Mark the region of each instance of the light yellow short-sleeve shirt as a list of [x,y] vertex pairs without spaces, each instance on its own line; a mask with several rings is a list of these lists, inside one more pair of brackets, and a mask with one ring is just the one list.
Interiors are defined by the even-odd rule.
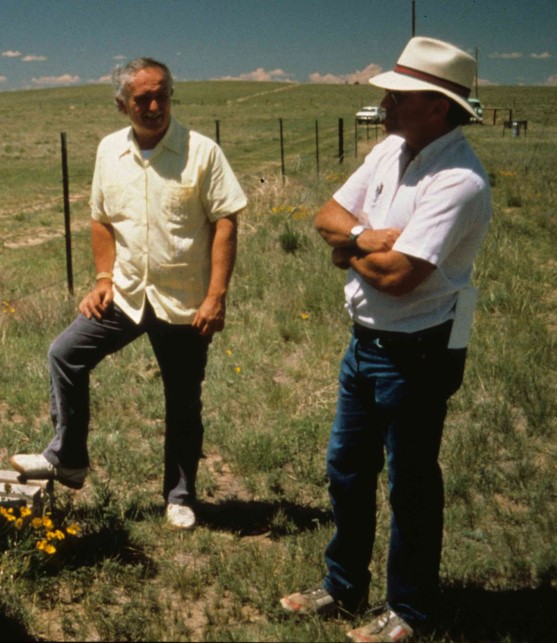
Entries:
[[136,323],[141,320],[147,297],[158,318],[176,324],[190,324],[207,292],[211,270],[211,224],[220,218],[234,214],[246,207],[247,199],[220,147],[209,138],[183,127],[172,117],[168,131],[147,160],[143,159],[130,126],[103,138],[98,148],[91,195],[91,216],[99,222],[111,225],[115,233],[116,257],[113,273],[114,301]]

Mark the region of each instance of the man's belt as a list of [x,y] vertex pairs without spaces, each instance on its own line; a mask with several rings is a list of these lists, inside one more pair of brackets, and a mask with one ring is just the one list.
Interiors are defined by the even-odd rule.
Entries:
[[408,345],[432,341],[447,342],[449,337],[452,325],[452,319],[442,324],[412,333],[396,332],[370,328],[354,322],[354,336],[358,339],[364,341],[372,341],[378,339],[383,341],[387,344],[408,344]]

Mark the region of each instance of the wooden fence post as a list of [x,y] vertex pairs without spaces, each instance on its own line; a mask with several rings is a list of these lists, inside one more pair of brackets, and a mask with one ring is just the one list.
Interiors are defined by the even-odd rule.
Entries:
[[61,133],[61,150],[62,164],[63,186],[64,219],[65,227],[66,262],[68,290],[71,296],[74,293],[73,284],[72,250],[71,243],[70,213],[69,192],[69,181],[67,155],[66,132]]

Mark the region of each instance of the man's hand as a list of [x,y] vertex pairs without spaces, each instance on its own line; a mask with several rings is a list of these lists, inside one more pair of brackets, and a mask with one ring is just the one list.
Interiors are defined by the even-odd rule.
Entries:
[[224,327],[226,308],[226,299],[223,297],[215,297],[208,295],[202,303],[197,312],[192,323],[193,327],[198,329],[201,336],[210,336],[217,332],[222,331]]
[[352,257],[362,257],[371,253],[388,252],[400,235],[400,231],[393,228],[387,228],[378,230],[368,229],[359,235],[354,246],[334,247],[332,253],[332,262],[338,268],[346,270],[350,267],[350,261]]
[[94,317],[100,321],[113,301],[113,295],[112,282],[108,279],[100,279],[97,283],[95,288],[83,298],[79,305],[79,309],[82,314],[89,319]]
[[368,229],[358,236],[356,243],[357,247],[364,255],[372,252],[385,252],[390,250],[402,232],[394,228],[386,228],[384,229]]
[[346,270],[350,268],[350,258],[359,252],[354,248],[333,248],[332,253],[332,262],[334,266],[340,269]]

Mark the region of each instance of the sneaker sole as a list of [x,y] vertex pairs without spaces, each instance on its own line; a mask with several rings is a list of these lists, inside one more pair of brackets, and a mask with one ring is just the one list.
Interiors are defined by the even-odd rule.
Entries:
[[79,482],[77,482],[57,476],[52,479],[54,480],[65,486],[75,490],[79,490],[83,488],[84,484],[84,480]]
[[307,617],[308,616],[330,616],[343,611],[338,603],[332,603],[319,607],[316,609],[311,609],[297,608],[292,606],[287,597],[284,597],[279,600],[281,605],[284,610],[291,614]]
[[185,532],[189,532],[193,531],[196,527],[196,524],[186,527],[182,527],[170,524],[171,523],[165,523],[163,526],[164,529],[172,531]]
[[16,462],[10,458],[10,463],[15,470],[20,474],[19,477],[23,482],[30,480],[50,480],[59,482],[63,485],[76,490],[83,488],[84,484],[84,480],[77,482],[70,479],[64,478],[56,475],[55,472],[41,476],[30,476],[25,474],[25,470]]

